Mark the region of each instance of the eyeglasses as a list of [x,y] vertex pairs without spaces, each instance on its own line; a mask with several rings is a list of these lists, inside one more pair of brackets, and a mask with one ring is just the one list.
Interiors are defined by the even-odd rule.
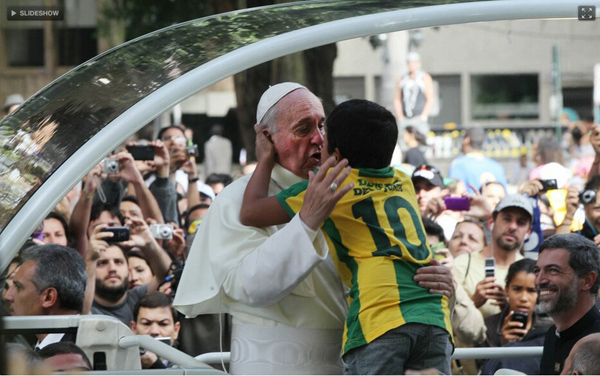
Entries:
[[176,143],[186,144],[187,142],[187,140],[185,136],[180,136],[182,135],[177,136],[173,135],[171,136],[163,136],[161,139],[163,142],[172,141]]

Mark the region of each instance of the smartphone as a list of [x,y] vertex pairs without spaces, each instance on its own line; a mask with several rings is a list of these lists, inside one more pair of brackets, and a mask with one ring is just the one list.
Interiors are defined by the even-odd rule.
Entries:
[[186,146],[186,151],[188,156],[198,157],[198,145],[196,144],[192,144],[194,145],[190,145]]
[[431,249],[433,254],[433,258],[437,260],[441,260],[445,258],[445,255],[436,253],[437,250],[445,247],[445,245],[443,242],[439,242],[431,246]]
[[154,160],[155,155],[155,151],[154,146],[148,145],[131,145],[126,147],[129,153],[133,156],[134,160]]
[[495,261],[495,259],[493,258],[486,258],[485,261],[485,277],[494,277]]
[[465,211],[469,210],[470,206],[470,199],[467,197],[456,197],[446,196],[448,197],[444,197],[445,204],[447,210],[458,211]]
[[169,337],[155,337],[155,339],[165,344],[170,346],[171,344],[171,338]]
[[557,182],[557,180],[555,179],[540,179],[541,184],[542,182],[543,190],[544,192],[550,190],[558,189]]
[[527,325],[528,318],[528,314],[525,312],[516,311],[512,314],[511,321],[514,321],[522,323],[522,328],[525,329]]
[[129,240],[130,236],[130,232],[128,227],[107,227],[103,229],[100,231],[105,232],[111,232],[113,233],[113,237],[104,239],[109,243],[120,242],[124,241]]

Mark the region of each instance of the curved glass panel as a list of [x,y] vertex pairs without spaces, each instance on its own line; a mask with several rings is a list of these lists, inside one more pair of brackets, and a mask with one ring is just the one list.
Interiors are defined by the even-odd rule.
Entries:
[[27,100],[23,105],[0,123],[0,233],[19,209],[36,190],[65,160],[114,119],[146,96],[203,64],[237,49],[280,34],[341,19],[410,8],[470,1],[434,0],[408,1],[386,0],[345,0],[299,3],[252,9],[213,16],[181,24],[146,35],[104,53],[70,71]]

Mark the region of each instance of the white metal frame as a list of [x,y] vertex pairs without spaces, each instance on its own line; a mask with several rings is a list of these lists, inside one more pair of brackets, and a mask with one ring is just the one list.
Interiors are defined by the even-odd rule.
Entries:
[[[163,112],[203,89],[234,74],[275,58],[314,47],[343,40],[370,35],[411,29],[444,25],[503,20],[546,19],[576,19],[579,0],[504,0],[441,5],[388,12],[339,20],[286,33],[243,47],[200,66],[157,90],[133,106],[108,125],[68,159],[40,188],[19,211],[0,235],[0,270],[4,270],[14,255],[42,218],[67,194],[69,190],[111,150],[118,146],[143,126]],[[590,0],[584,5],[595,5],[600,13],[600,0]]]

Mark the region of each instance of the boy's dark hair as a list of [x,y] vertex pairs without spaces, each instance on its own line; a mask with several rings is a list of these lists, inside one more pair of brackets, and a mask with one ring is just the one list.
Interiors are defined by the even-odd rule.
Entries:
[[437,236],[440,242],[445,242],[446,241],[443,229],[440,225],[431,219],[429,218],[423,218],[423,224],[425,231],[427,235]]
[[382,168],[390,166],[392,157],[398,138],[398,129],[395,118],[387,109],[375,103],[365,100],[355,99],[339,104],[330,114],[326,122],[326,135],[328,143],[328,153],[333,153],[337,147],[342,157],[348,159],[350,167],[357,168]]
[[99,202],[93,205],[91,209],[90,218],[90,222],[95,220],[99,218],[102,212],[108,211],[112,217],[118,218],[122,226],[124,223],[124,218],[120,212],[118,207],[113,206],[112,204]]
[[174,323],[179,321],[178,315],[176,310],[172,305],[172,300],[169,296],[164,293],[157,291],[146,293],[137,303],[134,308],[134,321],[138,322],[137,321],[138,316],[140,308],[154,308],[169,307],[171,312]]

